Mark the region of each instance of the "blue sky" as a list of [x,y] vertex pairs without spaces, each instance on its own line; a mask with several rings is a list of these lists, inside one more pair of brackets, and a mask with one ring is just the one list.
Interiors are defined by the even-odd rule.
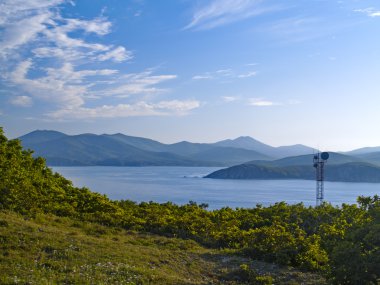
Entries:
[[263,0],[103,0],[0,0],[0,123],[9,137],[16,137],[36,129],[54,129],[70,134],[87,133],[122,133],[150,138],[169,143],[185,140],[197,142],[210,142],[247,135],[274,146],[300,143],[325,150],[348,150],[365,146],[380,146],[380,134],[378,130],[380,98],[380,5],[379,1],[363,0],[289,0],[285,1]]

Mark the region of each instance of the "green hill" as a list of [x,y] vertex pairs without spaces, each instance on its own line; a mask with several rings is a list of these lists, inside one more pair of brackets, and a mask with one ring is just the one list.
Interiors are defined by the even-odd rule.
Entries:
[[[310,155],[293,156],[271,161],[265,160],[267,161],[259,161],[255,160],[244,163],[246,164],[253,164],[269,166],[275,167],[296,166],[308,166],[312,165],[312,161],[313,157],[311,153]],[[326,165],[335,165],[356,162],[369,162],[365,160],[354,156],[352,156],[333,152],[329,152],[329,158]]]
[[[206,176],[205,178],[224,179],[251,179],[274,180],[292,179],[315,180],[315,170],[312,166],[300,165],[280,167],[249,163],[251,164],[246,164],[238,165],[224,169],[218,170]],[[325,181],[346,182],[359,182],[380,183],[380,167],[368,163],[354,162],[349,163],[339,164],[327,164],[325,167]]]
[[[0,130],[0,283],[6,284],[196,284],[324,284],[324,276],[333,284],[376,284],[380,277],[380,246],[378,240],[380,233],[380,200],[379,196],[358,198],[358,205],[344,205],[337,207],[325,204],[315,208],[300,204],[290,205],[280,202],[268,207],[257,206],[250,209],[239,209],[224,208],[212,211],[207,211],[207,205],[190,202],[181,206],[170,203],[160,204],[152,202],[113,201],[88,189],[74,187],[71,182],[58,174],[52,172],[41,158],[33,158],[30,151],[23,150],[19,141],[7,139]],[[297,268],[307,273],[286,269],[290,267]],[[261,263],[256,260],[277,264]]]

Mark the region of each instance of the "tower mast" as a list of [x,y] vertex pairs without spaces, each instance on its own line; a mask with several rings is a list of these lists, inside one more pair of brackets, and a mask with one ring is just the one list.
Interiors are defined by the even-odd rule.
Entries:
[[326,152],[319,153],[319,152],[313,156],[313,165],[316,169],[316,206],[320,206],[323,202],[324,198],[324,165],[328,158],[329,158],[329,154]]

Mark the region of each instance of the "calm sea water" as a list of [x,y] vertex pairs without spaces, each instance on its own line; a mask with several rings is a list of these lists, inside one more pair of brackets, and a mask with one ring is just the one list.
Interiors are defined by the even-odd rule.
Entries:
[[[291,204],[302,202],[306,205],[315,205],[315,182],[304,180],[231,180],[205,179],[201,177],[221,168],[203,167],[54,167],[53,169],[74,182],[74,185],[80,187],[85,186],[96,192],[102,193],[114,200],[127,199],[139,202],[144,201],[153,201],[162,203],[169,201],[179,204],[185,204],[191,200],[196,202],[209,204],[209,209],[216,209],[227,206],[232,207],[253,207],[259,203],[266,206],[281,201]],[[380,193],[380,184],[370,183],[355,183],[325,182],[325,200],[335,205],[339,205],[343,203],[355,203],[357,197],[361,195],[370,196]]]

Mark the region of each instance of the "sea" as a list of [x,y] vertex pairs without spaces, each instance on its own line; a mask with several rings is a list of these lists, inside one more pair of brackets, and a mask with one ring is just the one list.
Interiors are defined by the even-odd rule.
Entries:
[[[87,187],[92,191],[107,195],[112,200],[130,200],[138,202],[147,202],[152,201],[161,203],[170,202],[181,205],[193,201],[199,204],[204,203],[208,204],[210,210],[219,209],[223,207],[238,208],[251,208],[259,204],[267,206],[283,201],[289,204],[302,203],[307,206],[316,204],[316,182],[311,180],[238,180],[208,179],[202,177],[221,168],[210,167],[128,167],[95,166],[91,167],[53,167],[54,170],[73,182],[76,187]],[[344,203],[351,204],[356,203],[357,196],[367,196],[380,195],[380,183],[359,183],[325,182],[324,187],[325,196],[324,200],[334,205],[340,205]]]

